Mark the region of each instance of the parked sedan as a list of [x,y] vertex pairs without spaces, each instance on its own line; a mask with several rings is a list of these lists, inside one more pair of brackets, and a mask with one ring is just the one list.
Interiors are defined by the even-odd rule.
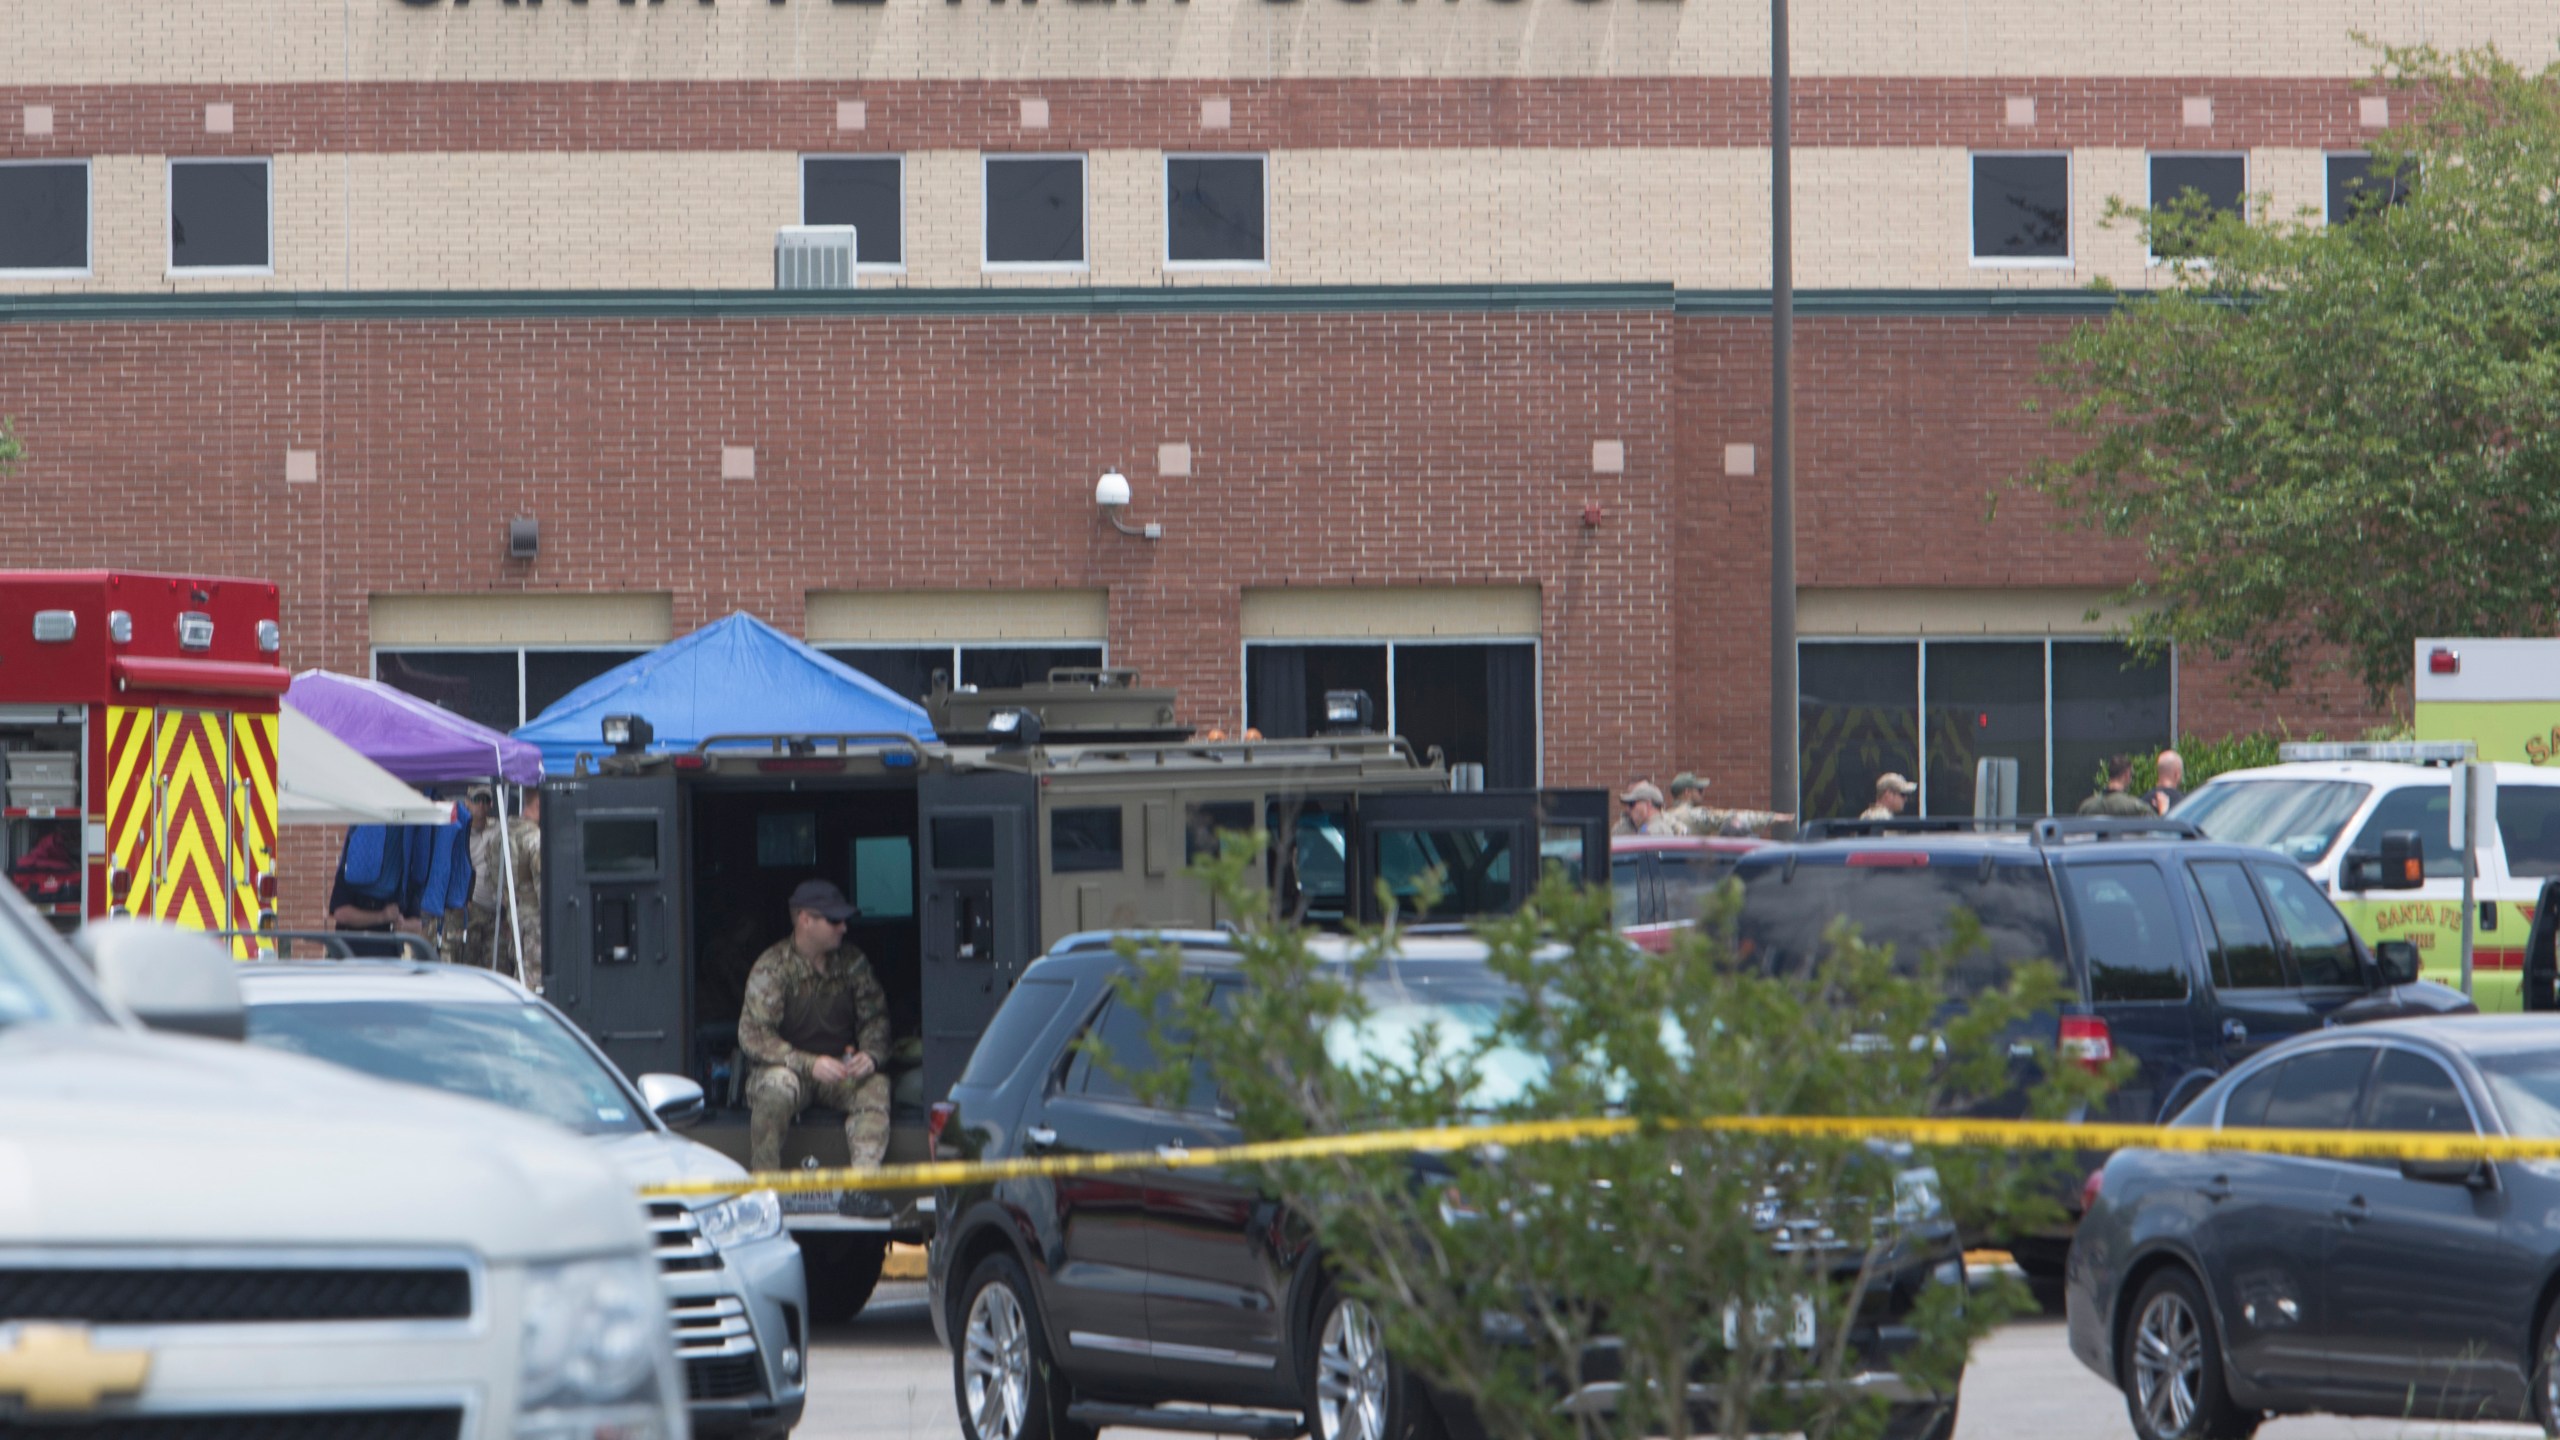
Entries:
[[[2067,1264],[2069,1335],[2074,1354],[2123,1390],[2136,1433],[2146,1440],[2228,1440],[2249,1435],[2267,1416],[2301,1412],[2535,1422],[2560,1435],[2560,1167],[2538,1163],[2325,1160],[2240,1152],[2198,1153],[2125,1150],[2100,1170]],[[2308,1036],[2257,1056],[2214,1083],[2172,1123],[2181,1128],[2240,1126],[2560,1137],[2560,1019],[2516,1016],[2393,1021]]]
[[[328,1061],[379,1077],[497,1103],[583,1134],[632,1183],[731,1179],[746,1173],[726,1156],[671,1131],[702,1113],[703,1092],[681,1076],[644,1076],[636,1086],[550,1005],[509,979],[473,968],[410,962],[347,961],[322,963],[263,962],[239,967],[249,1042]],[[806,1289],[801,1255],[783,1227],[780,1204],[770,1190],[734,1196],[647,1202],[648,1221],[685,1375],[693,1434],[780,1437],[799,1421],[805,1404]]]

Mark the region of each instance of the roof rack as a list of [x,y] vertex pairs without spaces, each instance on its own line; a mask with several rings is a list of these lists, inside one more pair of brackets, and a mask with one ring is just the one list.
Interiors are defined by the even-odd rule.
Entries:
[[1881,837],[2021,831],[2041,817],[2027,816],[1974,817],[1940,817],[1897,817],[1886,819],[1817,819],[1800,822],[1796,833],[1799,842],[1838,838]]
[[2040,819],[2035,822],[2032,833],[2035,843],[2041,846],[2086,841],[2097,841],[2167,837],[2189,840],[2209,839],[2193,822],[2166,817],[2133,817],[2075,816]]
[[2023,834],[2039,846],[2106,840],[2166,837],[2199,840],[2208,838],[2190,821],[2161,817],[2025,816],[1987,817],[1923,817],[1876,820],[1818,819],[1801,824],[1798,834],[1799,841],[1852,838],[1965,834]]
[[2279,759],[2286,763],[2313,761],[2377,761],[2427,765],[2462,763],[2476,759],[2477,747],[2472,740],[2445,741],[2333,742],[2288,742],[2278,746]]

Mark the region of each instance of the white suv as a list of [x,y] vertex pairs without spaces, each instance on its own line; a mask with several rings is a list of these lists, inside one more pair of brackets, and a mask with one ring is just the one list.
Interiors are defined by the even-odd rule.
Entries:
[[603,1434],[683,1440],[684,1396],[649,1238],[626,1181],[600,1158],[535,1121],[230,1042],[144,1033],[138,1020],[237,1039],[242,1024],[233,962],[202,937],[126,921],[93,926],[84,941],[95,980],[4,885],[0,889],[0,1236],[0,1431],[49,1420],[94,1433],[302,1434],[537,1440]]

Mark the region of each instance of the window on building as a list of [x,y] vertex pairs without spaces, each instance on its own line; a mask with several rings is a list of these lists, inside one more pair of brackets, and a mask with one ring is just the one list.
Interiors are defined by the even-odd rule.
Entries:
[[644,652],[645,647],[611,649],[498,647],[490,648],[387,648],[374,651],[374,676],[380,681],[494,729],[510,732],[533,719],[580,686]]
[[87,161],[46,161],[38,162],[0,162],[0,273],[24,276],[85,274],[91,267],[90,171]]
[[2387,176],[2376,174],[2373,156],[2366,153],[2339,153],[2326,156],[2325,220],[2331,225],[2340,224],[2372,209],[2396,205],[2407,197],[2410,187],[2405,176],[2397,173]]
[[884,269],[903,269],[903,159],[899,156],[811,156],[803,158],[802,225],[849,225],[856,228],[857,264]]
[[1801,813],[1815,818],[1853,816],[1872,803],[1876,778],[1889,771],[1915,778],[1923,788],[1911,813],[1938,816],[1972,814],[1979,760],[2001,758],[2017,760],[2019,813],[2069,812],[2097,788],[2096,774],[2104,757],[2158,749],[2175,735],[2172,666],[2108,640],[1804,641],[1799,647]]
[[984,157],[984,263],[988,268],[1081,269],[1087,264],[1085,225],[1085,161],[1083,156],[988,156]]
[[1249,643],[1246,648],[1246,723],[1269,739],[1319,735],[1325,731],[1324,698],[1328,691],[1360,690],[1370,695],[1379,728],[1409,740],[1420,754],[1437,747],[1451,764],[1483,764],[1487,787],[1524,788],[1537,785],[1539,708],[1535,641],[1468,642]]
[[2068,263],[2071,257],[2069,226],[2069,156],[2058,154],[1979,154],[1972,156],[1972,257],[1978,263]]
[[1260,266],[1268,263],[1266,157],[1258,155],[1167,156],[1167,262],[1176,266]]
[[[2157,154],[2150,157],[2149,207],[2157,213],[2200,200],[2205,210],[2190,223],[2202,225],[2212,217],[2243,214],[2247,181],[2247,160],[2242,154]],[[2153,260],[2176,258],[2190,248],[2174,235],[2153,237]]]
[[266,159],[170,160],[168,167],[171,270],[265,274],[272,270],[271,163]]
[[1105,648],[1098,644],[1041,646],[990,643],[905,646],[821,647],[827,655],[869,676],[903,698],[919,700],[932,693],[937,671],[951,687],[1006,688],[1045,682],[1053,668],[1099,668],[1105,664]]

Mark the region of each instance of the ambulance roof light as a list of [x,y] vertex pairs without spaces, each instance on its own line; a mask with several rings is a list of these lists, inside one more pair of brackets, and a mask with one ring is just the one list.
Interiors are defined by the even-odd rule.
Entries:
[[118,644],[130,643],[133,633],[133,624],[130,612],[123,610],[111,611],[108,622],[111,639]]
[[2460,673],[2460,661],[2459,652],[2449,647],[2438,646],[2431,649],[2428,658],[2428,673],[2439,675],[2451,675]]
[[2446,764],[2466,762],[2476,758],[2477,746],[2470,740],[2422,742],[2296,742],[2279,745],[2279,759],[2287,763],[2318,761],[2367,761],[2424,764]]
[[277,654],[281,647],[280,623],[272,619],[263,619],[257,622],[255,634],[258,648],[262,653]]
[[70,610],[43,610],[34,614],[32,627],[33,639],[40,643],[68,643],[75,638],[77,631],[76,613]]

